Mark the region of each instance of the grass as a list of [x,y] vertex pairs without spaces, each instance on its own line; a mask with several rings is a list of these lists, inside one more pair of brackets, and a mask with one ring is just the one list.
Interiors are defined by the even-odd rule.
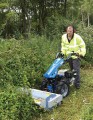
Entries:
[[[50,111],[46,111],[42,114],[40,116],[38,119],[36,117],[36,120],[85,120],[85,119],[81,118],[84,116],[84,112],[85,113],[87,108],[92,104],[93,104],[93,71],[92,73],[93,69],[93,68],[89,69],[91,68],[87,69],[81,69],[81,88],[77,90],[78,89],[73,88],[75,87],[73,85],[70,89],[70,93],[69,96],[63,99],[63,101],[62,105],[57,107]],[[89,120],[87,118],[86,120]],[[92,118],[91,120],[93,120]]]

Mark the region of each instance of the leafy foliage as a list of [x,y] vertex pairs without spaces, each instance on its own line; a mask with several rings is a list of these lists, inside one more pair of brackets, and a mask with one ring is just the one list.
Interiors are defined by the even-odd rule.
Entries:
[[[0,97],[0,106],[1,114],[0,119],[4,120],[5,119],[17,119],[19,120],[24,119],[22,120],[32,119],[35,113],[35,116],[38,115],[40,110],[39,111],[35,105],[34,107],[34,103],[33,100],[30,95],[26,95],[21,93],[18,91],[16,91],[17,88],[24,87],[39,88],[40,81],[42,80],[42,76],[51,63],[54,57],[54,51],[57,51],[57,47],[58,45],[56,40],[55,42],[47,41],[43,36],[41,37],[33,37],[33,39],[27,41],[23,40],[18,41],[13,39],[7,40],[3,40],[3,38],[0,42],[0,92],[1,90]],[[13,86],[17,87],[14,90]]]
[[83,36],[82,37],[84,40],[86,44],[86,48],[87,52],[85,59],[87,61],[92,64],[93,64],[93,61],[92,63],[93,59],[92,53],[93,51],[93,43],[92,36],[93,30],[93,26],[87,27],[84,26],[83,28],[82,24],[79,24],[78,29],[79,34]]
[[[59,51],[60,47],[61,34],[65,32],[65,27],[69,24],[73,24],[77,29],[77,33],[79,33],[85,41],[87,49],[87,53],[84,60],[81,61],[82,67],[90,67],[93,63],[93,39],[92,41],[93,33],[93,28],[92,24],[93,24],[92,16],[93,10],[92,0],[84,0],[82,1],[78,0],[78,2],[75,0],[68,1],[60,0],[56,1],[52,0],[42,0],[44,1],[38,0],[0,0],[0,35],[4,38],[11,38],[10,40],[6,39],[6,40],[0,38],[0,114],[0,119],[4,120],[7,119],[19,120],[24,119],[22,120],[27,120],[35,118],[34,113],[37,120],[37,115],[41,114],[37,108],[34,104],[33,100],[30,95],[23,94],[18,91],[16,91],[17,87],[34,87],[38,89],[41,81],[43,73],[44,73],[52,62],[55,57],[55,54]],[[65,114],[64,110],[61,114],[61,111],[56,118],[55,113],[53,114],[57,120],[59,115],[63,117],[64,114],[72,115],[75,114],[74,120],[77,116],[78,109],[75,112],[76,106],[77,108],[81,105],[81,98],[78,102],[77,92],[75,91],[72,95],[68,102],[68,106],[70,101],[71,105],[69,108],[71,110],[69,113],[68,107],[67,109]],[[82,115],[84,120],[88,120],[93,118],[92,114],[93,110],[93,106],[92,108],[91,105],[86,109]],[[91,78],[87,84],[91,90],[93,88],[92,85]],[[27,38],[29,34],[29,40],[24,40],[23,37]],[[84,87],[85,88],[80,92],[85,92],[86,88],[86,84]],[[83,78],[86,75],[88,74],[83,72]],[[84,97],[81,93],[80,96]],[[43,118],[47,120],[47,117]],[[42,35],[41,37],[37,35]],[[13,87],[15,85],[16,89]],[[88,77],[87,75],[85,79]],[[61,120],[62,118],[58,119]],[[88,5],[88,7],[85,6]],[[65,118],[68,119],[68,117]]]
[[[33,101],[31,97],[24,94],[20,93],[13,88],[13,86],[15,86],[17,90],[18,87],[29,87],[39,89],[39,86],[41,82],[43,73],[45,73],[48,68],[51,64],[55,58],[55,54],[59,51],[58,49],[59,47],[60,39],[54,39],[53,41],[49,40],[47,40],[43,35],[42,37],[36,36],[31,36],[31,39],[27,41],[28,40],[20,40],[18,41],[14,39],[6,40],[1,39],[0,44],[0,92],[1,90],[0,99],[1,115],[1,119],[18,119],[20,120],[22,118],[23,120],[32,118],[33,116],[33,110],[37,115],[39,114],[39,110],[33,105]],[[83,65],[88,67],[88,64],[86,60],[86,64],[83,64]],[[73,96],[73,99],[77,98],[75,97],[77,96]],[[4,102],[5,100],[5,104]]]
[[34,115],[34,114],[38,115],[38,109],[36,105],[35,105],[33,100],[29,92],[29,95],[22,93],[9,85],[7,87],[9,88],[4,91],[1,91],[0,94],[0,119],[3,120],[7,119],[12,120],[23,120],[32,119]]
[[[36,83],[39,83],[39,79],[40,80],[42,75],[46,69],[52,61],[53,60],[53,56],[55,55],[54,51],[57,51],[58,46],[57,41],[53,42],[48,41],[42,37],[40,38],[38,37],[34,38],[30,41],[18,41],[14,40],[6,41],[2,41],[0,46],[1,48],[0,57],[1,55],[0,62],[1,60],[0,67],[0,71],[1,69],[0,76],[1,80],[0,85],[1,86],[3,87],[7,85],[8,82],[14,85],[21,86],[28,86],[33,87],[31,86],[36,86]],[[54,42],[56,44],[53,46]],[[3,50],[2,48],[3,45]],[[42,44],[43,42],[43,46]],[[37,85],[38,87],[38,84]]]
[[[67,21],[67,23],[71,22],[75,24],[76,24],[79,22],[84,22],[85,24],[91,25],[92,25],[92,21],[93,15],[92,17],[93,9],[92,11],[93,6],[92,4],[92,0],[88,1],[89,0],[84,0],[82,1],[78,0],[78,2],[75,0],[68,1],[66,0],[57,0],[59,1],[53,0],[38,0],[11,0],[1,0],[0,3],[0,13],[1,17],[0,18],[0,22],[1,36],[7,38],[9,38],[11,34],[11,36],[16,38],[17,39],[21,37],[20,33],[21,34],[26,38],[27,35],[28,37],[30,33],[31,34],[35,33],[40,35],[44,35],[45,34],[49,37],[53,37],[53,39],[56,35],[58,38],[58,34],[61,34],[63,29],[66,24]],[[50,33],[52,34],[49,34]]]

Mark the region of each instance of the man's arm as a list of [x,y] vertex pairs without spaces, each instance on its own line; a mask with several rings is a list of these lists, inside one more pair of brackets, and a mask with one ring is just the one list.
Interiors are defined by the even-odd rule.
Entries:
[[79,53],[80,56],[85,56],[86,52],[86,46],[84,41],[79,35],[78,39],[79,49],[80,50],[76,52]]

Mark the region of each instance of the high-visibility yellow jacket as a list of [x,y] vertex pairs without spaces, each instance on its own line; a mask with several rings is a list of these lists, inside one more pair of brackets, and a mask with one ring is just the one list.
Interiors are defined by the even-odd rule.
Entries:
[[[86,48],[85,43],[81,37],[82,36],[77,35],[79,34],[74,33],[72,40],[69,42],[67,36],[67,34],[62,35],[61,47],[61,51],[64,55],[68,56],[71,52],[72,53],[73,50],[74,52],[79,54],[80,55],[84,56],[86,53]],[[72,56],[73,59],[78,58],[76,56]]]

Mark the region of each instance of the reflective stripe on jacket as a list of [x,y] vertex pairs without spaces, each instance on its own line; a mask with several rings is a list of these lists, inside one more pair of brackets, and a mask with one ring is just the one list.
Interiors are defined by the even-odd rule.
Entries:
[[[84,56],[86,53],[86,48],[85,44],[83,40],[78,34],[74,33],[74,35],[71,41],[69,42],[68,43],[67,34],[65,34],[62,36],[61,47],[61,52],[65,55],[67,56],[69,54],[73,51],[76,53],[80,53],[78,54]],[[72,58],[78,58],[76,56],[72,56]]]

